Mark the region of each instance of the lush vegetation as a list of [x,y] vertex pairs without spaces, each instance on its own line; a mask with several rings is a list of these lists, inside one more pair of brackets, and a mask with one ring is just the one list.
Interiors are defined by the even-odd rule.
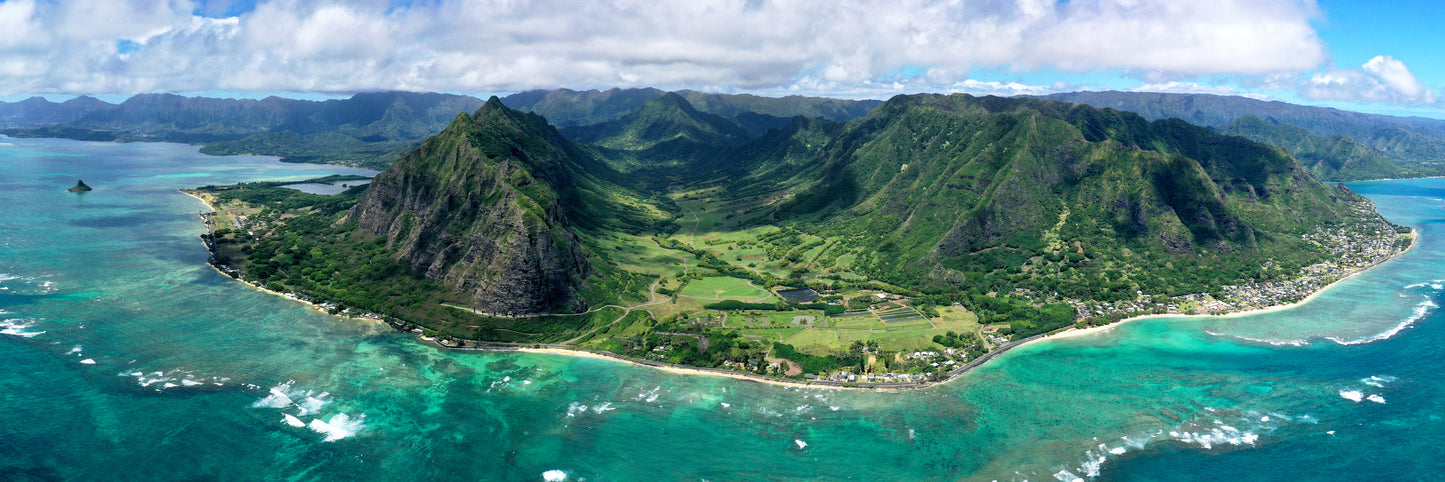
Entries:
[[[1154,303],[1168,297],[1216,292],[1223,285],[1286,279],[1333,255],[1305,236],[1323,227],[1342,228],[1375,216],[1353,192],[1318,183],[1299,163],[1278,149],[1174,120],[1147,121],[1137,115],[1043,100],[904,95],[849,123],[795,119],[758,137],[741,123],[694,109],[683,95],[646,99],[637,109],[606,123],[557,131],[540,116],[515,112],[494,99],[404,156],[368,186],[334,196],[308,195],[267,183],[202,188],[226,209],[247,215],[247,232],[216,230],[217,260],[253,282],[470,342],[565,343],[650,360],[787,376],[834,373],[939,375],[1008,338],[1016,339],[1110,318],[1080,319],[1082,303]],[[824,296],[808,304],[781,302],[772,292],[786,287],[810,287]],[[1003,328],[985,337],[983,324]]]

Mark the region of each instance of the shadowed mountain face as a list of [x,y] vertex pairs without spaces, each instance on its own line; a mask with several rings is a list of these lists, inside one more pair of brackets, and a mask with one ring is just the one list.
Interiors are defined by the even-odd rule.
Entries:
[[[648,101],[658,99],[670,93],[656,89],[615,89],[605,90],[574,91],[567,89],[527,91],[502,98],[503,103],[515,109],[541,114],[559,128],[581,126],[617,120],[635,111]],[[713,94],[684,90],[671,93],[684,99],[696,110],[747,124],[749,117],[764,116],[784,119],[799,116],[844,122],[865,115],[882,101],[870,100],[857,101],[814,97],[792,96],[778,98],[757,96],[746,94]]]
[[401,157],[391,168],[377,176],[350,215],[363,229],[385,237],[389,248],[416,272],[470,294],[473,308],[495,314],[530,314],[551,311],[570,311],[582,308],[578,294],[579,287],[593,271],[575,234],[564,204],[575,187],[574,170],[583,168],[587,161],[538,116],[511,111],[494,98],[472,115],[461,115],[441,133],[427,140],[420,148]]
[[1161,259],[1204,253],[1230,252],[1264,257],[1306,247],[1298,237],[1318,225],[1366,216],[1351,203],[1358,197],[1321,184],[1283,151],[1176,120],[1148,121],[1135,114],[1035,99],[924,95],[896,97],[836,135],[818,155],[821,172],[805,171],[795,181],[794,197],[777,205],[773,219],[815,218],[822,233],[860,237],[863,245],[879,247],[870,255],[871,275],[915,285],[920,278],[956,281],[1005,255],[1016,263],[1048,253],[1089,250],[1124,259],[1137,255]]

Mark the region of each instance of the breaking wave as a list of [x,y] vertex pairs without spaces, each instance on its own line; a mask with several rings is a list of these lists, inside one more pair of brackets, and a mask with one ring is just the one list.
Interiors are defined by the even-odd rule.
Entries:
[[1215,418],[1204,421],[1187,421],[1169,430],[1160,430],[1150,433],[1120,437],[1118,441],[1099,443],[1096,447],[1086,450],[1075,463],[1052,467],[1048,473],[1056,480],[1072,482],[1092,479],[1100,476],[1104,465],[1111,459],[1133,451],[1144,449],[1148,444],[1158,441],[1171,441],[1208,450],[1229,447],[1242,447],[1255,446],[1260,442],[1262,435],[1277,430],[1283,422],[1315,423],[1314,418],[1308,415],[1292,416],[1276,412],[1265,413],[1251,410],[1240,412],[1205,407],[1205,412],[1226,417],[1230,422]]
[[327,420],[314,419],[306,426],[319,434],[325,435],[323,442],[331,442],[351,437],[364,427],[364,414],[354,419],[344,413],[337,413]]
[[32,328],[37,324],[37,320],[17,318],[11,318],[0,321],[0,334],[29,338],[46,333],[46,331],[26,331]]
[[1429,296],[1425,296],[1425,300],[1415,306],[1411,316],[1407,318],[1395,326],[1379,334],[1370,337],[1352,340],[1346,340],[1336,337],[1324,337],[1341,345],[1358,345],[1388,339],[1408,328],[1428,315],[1439,307]]
[[1308,340],[1274,340],[1254,338],[1238,335],[1214,332],[1206,330],[1205,333],[1212,336],[1228,338],[1249,342],[1268,344],[1274,346],[1292,346],[1301,347],[1310,345]]
[[[266,395],[253,402],[250,407],[283,410],[281,423],[296,428],[304,427],[324,436],[322,442],[332,442],[353,436],[365,426],[365,413],[353,417],[343,412],[332,414],[329,418],[321,416],[319,412],[333,403],[329,392],[319,392],[297,388],[293,379],[269,388]],[[316,417],[305,423],[301,418],[312,414]],[[284,411],[295,411],[293,415]]]
[[224,386],[232,379],[228,377],[200,376],[191,371],[182,369],[176,369],[168,371],[151,371],[133,370],[121,372],[118,376],[135,378],[137,384],[144,388],[152,388],[157,391],[162,391],[173,388],[182,387],[188,388],[205,386],[218,387]]

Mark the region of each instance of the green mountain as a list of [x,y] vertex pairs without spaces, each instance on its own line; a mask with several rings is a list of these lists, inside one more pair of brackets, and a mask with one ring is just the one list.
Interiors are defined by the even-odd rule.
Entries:
[[[215,155],[253,154],[282,156],[286,161],[335,163],[382,168],[404,152],[414,148],[421,140],[445,127],[457,113],[475,110],[483,101],[472,97],[430,93],[384,92],[358,94],[346,100],[308,101],[270,97],[261,100],[188,97],[169,94],[138,94],[115,106],[85,96],[52,107],[30,100],[26,106],[33,114],[18,115],[12,124],[34,126],[6,129],[8,135],[23,137],[59,137],[94,140],[161,141],[206,144],[202,152]],[[4,116],[5,106],[0,106],[0,116]]]
[[737,124],[722,117],[698,111],[686,100],[676,93],[667,93],[660,97],[646,102],[635,110],[616,120],[564,129],[563,134],[574,141],[610,149],[643,151],[668,143],[681,143],[693,145],[730,145],[745,142],[749,137],[747,132]]
[[[1244,116],[1255,116],[1271,124],[1286,124],[1298,127],[1318,136],[1344,136],[1377,151],[1405,170],[1420,175],[1445,175],[1445,121],[1415,117],[1399,117],[1351,112],[1330,108],[1303,106],[1274,101],[1264,101],[1235,96],[1223,96],[1203,94],[1176,94],[1108,91],[1063,93],[1045,96],[1050,99],[1133,112],[1151,120],[1177,118],[1193,124],[1210,127],[1222,127]],[[1338,180],[1367,178],[1365,174],[1353,174],[1347,169]],[[1349,166],[1348,160],[1342,159],[1335,161]]]
[[1346,136],[1336,135],[1327,137],[1315,135],[1301,128],[1287,124],[1273,124],[1249,114],[1216,129],[1220,133],[1244,137],[1261,143],[1284,148],[1314,175],[1319,179],[1337,181],[1349,181],[1373,179],[1414,177],[1419,176],[1415,172],[1397,165],[1381,152],[1363,145]]
[[[870,277],[901,285],[947,290],[1096,292],[1102,286],[1130,299],[1136,291],[1176,295],[1198,290],[1211,282],[1262,278],[1259,267],[1269,261],[1301,267],[1325,256],[1302,237],[1315,229],[1375,216],[1359,207],[1360,197],[1316,182],[1301,165],[1280,150],[1174,119],[1150,122],[1135,114],[1035,99],[925,95],[896,97],[836,135],[820,153],[821,173],[802,171],[808,179],[795,178],[789,199],[776,203],[770,217],[777,222],[804,219],[807,231],[861,248],[856,270]],[[1065,255],[1072,253],[1107,262],[1086,268]]]
[[[541,114],[556,126],[565,128],[617,120],[640,108],[645,102],[663,97],[667,92],[655,88],[637,89],[615,89],[576,91],[565,89],[527,91],[502,98],[503,103],[515,109]],[[815,97],[789,96],[779,98],[755,96],[748,94],[715,94],[684,90],[674,92],[700,111],[734,120],[743,115],[742,124],[752,124],[747,118],[762,115],[775,119],[788,119],[795,116],[826,119],[843,122],[865,115],[882,102],[875,100],[857,101]]]
[[[349,216],[362,229],[385,238],[387,248],[412,271],[439,281],[470,296],[470,306],[483,312],[506,315],[580,311],[587,308],[581,294],[588,279],[599,275],[576,231],[581,228],[625,228],[624,224],[645,222],[646,213],[616,201],[626,191],[597,177],[607,167],[562,137],[542,117],[507,109],[495,96],[472,115],[460,114],[452,124],[376,177]],[[609,191],[609,197],[596,196],[598,190]]]
[[91,112],[114,107],[113,105],[88,96],[80,96],[61,103],[54,103],[40,97],[33,97],[17,102],[0,102],[0,125],[22,126],[27,125],[47,125],[74,121]]

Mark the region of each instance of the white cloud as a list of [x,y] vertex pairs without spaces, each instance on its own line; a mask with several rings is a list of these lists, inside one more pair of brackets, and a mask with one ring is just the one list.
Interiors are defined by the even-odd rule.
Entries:
[[43,44],[45,35],[35,16],[35,2],[31,0],[17,0],[8,2],[0,3],[0,49],[8,50],[13,48],[33,46]]
[[1159,83],[1152,83],[1128,90],[1135,92],[1150,92],[1169,93],[1226,95],[1239,96],[1262,100],[1270,98],[1262,94],[1242,92],[1228,85],[1203,85],[1192,82],[1170,81]]
[[993,95],[997,96],[1044,95],[1078,89],[1068,84],[1060,82],[1049,85],[1037,85],[1014,82],[983,81],[968,79],[946,83],[937,82],[926,77],[899,78],[878,80],[869,79],[857,82],[838,82],[812,77],[804,77],[786,86],[777,88],[756,89],[751,92],[762,95],[806,95],[824,93],[831,97],[857,99],[885,99],[899,94],[922,93],[964,93],[981,96]]
[[1436,97],[1408,69],[1402,62],[1390,56],[1376,56],[1357,69],[1343,70],[1334,69],[1315,74],[1301,85],[1299,91],[1306,97],[1318,100],[1337,100],[1379,102],[1406,105],[1433,104]]
[[[56,3],[12,0],[0,4],[0,94],[231,90],[339,92],[382,89],[498,92],[532,88],[642,86],[762,90],[814,86],[854,86],[864,90],[925,85],[934,90],[995,87],[960,85],[974,67],[1022,71],[1045,68],[1072,71],[1121,69],[1159,79],[1219,74],[1262,75],[1315,69],[1326,56],[1309,22],[1320,13],[1311,0],[1077,0],[1069,2],[1046,0],[865,0],[830,2],[707,0],[660,2],[649,0],[570,1],[442,0],[393,5],[378,1],[340,2],[269,0],[233,19],[195,17],[196,6],[184,0],[150,2],[95,0]],[[921,66],[917,79],[896,79],[898,70]],[[123,52],[117,46],[122,39],[134,42],[135,50]],[[1377,76],[1394,78],[1387,64]]]

